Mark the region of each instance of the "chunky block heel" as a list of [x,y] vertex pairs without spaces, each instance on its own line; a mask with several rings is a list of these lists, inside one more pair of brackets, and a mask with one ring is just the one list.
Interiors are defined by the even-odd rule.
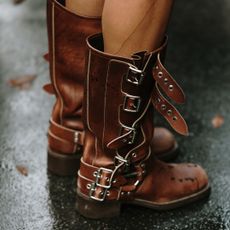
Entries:
[[81,215],[87,218],[96,219],[108,218],[115,217],[120,215],[121,203],[118,201],[104,201],[102,202],[93,200],[85,196],[77,194],[76,209]]
[[78,170],[80,166],[80,162],[81,154],[69,155],[57,153],[52,151],[53,150],[48,149],[48,169],[50,172],[60,176],[71,176],[76,175]]

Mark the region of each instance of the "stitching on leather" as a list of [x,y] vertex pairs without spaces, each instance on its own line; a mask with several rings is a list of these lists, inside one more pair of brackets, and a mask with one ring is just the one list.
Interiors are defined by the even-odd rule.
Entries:
[[104,143],[105,130],[106,114],[107,96],[106,98],[107,93],[107,89],[108,75],[110,68],[111,62],[113,59],[109,61],[106,75],[105,87],[104,96],[104,109],[103,113],[104,117],[103,126],[102,139],[102,143]]
[[65,130],[70,132],[75,133],[77,132],[81,134],[84,132],[81,130],[76,131],[76,130],[68,128],[57,123],[51,118],[50,121],[52,124],[53,125]]
[[136,146],[127,153],[125,157],[126,158],[134,151],[140,147],[145,144],[146,140],[146,136],[144,130],[143,132],[143,128],[141,125],[141,131],[144,138],[145,139],[141,142],[143,143],[141,143],[137,146]]
[[88,59],[87,72],[86,78],[87,82],[86,89],[86,96],[87,96],[86,100],[87,112],[86,110],[87,123],[88,129],[92,132],[93,132],[91,126],[90,128],[89,115],[89,77],[90,73],[91,61],[91,49],[89,49]]
[[53,134],[49,129],[48,134],[52,139],[53,137],[53,140],[61,142],[66,144],[73,145],[73,149],[72,149],[71,153],[76,153],[77,147],[77,145],[72,143],[73,142],[70,142],[59,137],[54,134]]
[[60,122],[62,125],[63,121],[62,119],[63,107],[63,99],[61,94],[57,86],[56,79],[56,74],[55,53],[56,53],[55,46],[55,14],[54,16],[55,12],[55,5],[53,1],[52,4],[52,40],[53,46],[52,44],[53,54],[53,61],[52,65],[53,65],[52,71],[53,69],[53,74],[52,79],[53,77],[54,86],[57,92],[59,97],[60,97],[61,104],[60,115],[59,113],[60,118]]
[[98,148],[97,147],[98,141],[95,135],[94,149],[95,147],[95,155],[92,162],[92,165],[94,165],[95,158],[96,160],[97,158]]

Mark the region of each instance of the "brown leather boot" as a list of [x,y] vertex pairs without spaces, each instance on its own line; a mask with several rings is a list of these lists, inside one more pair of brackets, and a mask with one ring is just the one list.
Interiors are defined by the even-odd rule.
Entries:
[[167,37],[160,48],[150,53],[142,52],[134,54],[131,59],[112,55],[103,52],[103,43],[101,35],[95,35],[88,38],[88,51],[87,72],[85,82],[85,92],[83,108],[83,115],[85,127],[85,135],[84,150],[77,181],[77,211],[85,217],[96,218],[112,217],[119,214],[121,205],[125,203],[143,206],[158,210],[166,210],[176,208],[207,196],[210,190],[206,173],[200,166],[192,164],[167,164],[155,159],[150,146],[153,135],[154,128],[152,120],[154,108],[162,114],[176,131],[184,135],[188,133],[187,125],[180,114],[161,94],[158,88],[159,87],[173,100],[178,103],[184,102],[184,95],[181,89],[161,63],[167,43]]
[[[101,31],[101,23],[99,18],[84,18],[73,13],[65,8],[65,1],[57,0],[47,0],[48,33],[49,41],[49,56],[46,55],[46,59],[49,59],[50,63],[51,84],[46,85],[44,89],[51,94],[55,94],[56,98],[56,102],[54,106],[50,121],[50,126],[48,132],[48,169],[53,172],[59,175],[75,175],[79,166],[79,160],[81,156],[84,136],[83,124],[81,119],[82,113],[83,82],[84,78],[83,76],[85,60],[85,40],[88,35]],[[161,128],[156,128],[153,142],[155,155],[161,159],[168,160],[176,156],[177,152],[177,144],[173,135],[167,129]]]
[[83,83],[84,79],[85,51],[86,47],[85,40],[88,35],[100,31],[101,25],[100,19],[92,18],[83,18],[71,12],[65,8],[65,1],[57,0],[47,0],[47,21],[49,45],[49,55],[51,84],[44,86],[45,90],[56,95],[56,101],[52,113],[50,121],[50,126],[48,132],[48,169],[53,172],[60,175],[69,175],[76,174],[76,170],[79,165],[79,160],[81,156],[84,137],[83,125],[81,115],[82,117]]

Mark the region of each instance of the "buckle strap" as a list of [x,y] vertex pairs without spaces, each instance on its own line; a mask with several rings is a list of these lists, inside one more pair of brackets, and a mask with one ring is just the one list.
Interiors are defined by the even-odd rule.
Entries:
[[154,79],[159,85],[170,99],[171,99],[177,103],[181,104],[185,102],[185,95],[182,89],[165,68],[161,62],[160,53],[158,53],[157,58],[157,60],[154,68],[153,69],[152,74]]
[[137,96],[126,94],[125,95],[123,106],[123,110],[127,112],[130,112],[135,113],[139,112],[140,107],[141,103],[141,97],[139,96]]
[[113,170],[108,168],[102,167],[98,167],[91,165],[90,165],[83,161],[82,157],[81,160],[81,165],[80,169],[78,173],[78,186],[83,193],[87,195],[92,199],[99,201],[102,201],[106,199],[118,199],[119,195],[119,188],[121,185],[126,183],[127,181],[124,177],[120,176],[117,176],[115,180],[114,178],[114,174],[115,175],[119,167],[115,167]]
[[168,122],[174,130],[180,134],[184,135],[188,135],[188,127],[185,121],[182,116],[176,108],[166,100],[160,92],[158,87],[157,82],[153,90],[152,97],[152,102],[155,108],[158,112],[164,116],[164,117]]
[[82,193],[88,196],[92,199],[98,201],[111,200],[118,200],[119,198],[119,188],[116,188],[110,189],[98,186],[96,186],[95,182],[89,179],[84,177],[78,171],[78,188],[80,191]]
[[141,70],[140,70],[134,66],[129,66],[129,68],[127,72],[126,77],[125,76],[126,81],[130,83],[138,86],[142,84],[143,79],[145,75],[145,73]]
[[[102,167],[96,167],[88,164],[81,159],[81,166],[78,172],[78,188],[83,194],[87,195],[92,199],[99,201],[119,199],[131,199],[132,192],[136,190],[139,185],[143,180],[146,173],[145,166],[145,162],[149,157],[152,151],[149,151],[149,154],[137,164],[134,166],[135,170],[130,172],[125,172],[125,170],[122,171],[122,168],[126,163],[125,159],[119,159],[120,164],[113,169],[106,168]],[[131,179],[135,176],[135,180]]]
[[[110,188],[113,182],[112,179],[113,181],[114,174],[115,174],[119,167],[116,167],[118,168],[111,170],[113,169],[102,167],[98,167],[85,163],[82,157],[81,159],[81,168],[80,166],[81,175],[86,178],[87,178],[92,181],[98,186],[104,188]],[[116,180],[116,184],[119,182],[119,183],[123,183],[123,181],[117,181]]]
[[54,135],[49,129],[48,134],[48,141],[49,149],[52,151],[59,153],[66,154],[64,155],[72,154],[81,153],[82,147],[71,142],[67,141],[66,140]]
[[62,139],[75,144],[78,145],[82,146],[83,145],[84,137],[84,132],[79,130],[74,130],[63,126],[57,123],[51,118],[50,120],[50,124],[49,131],[55,135],[56,136]]
[[107,200],[132,200],[134,197],[134,193],[138,185],[138,184],[120,186],[120,187],[108,189],[106,188],[95,186],[94,182],[86,178],[82,177],[80,173],[78,171],[78,190],[85,195],[89,196],[89,198],[100,202]]
[[136,138],[138,131],[137,133],[137,128],[127,127],[123,125],[122,124],[121,134],[120,136],[114,139],[110,142],[107,145],[108,148],[113,149],[117,149],[122,146],[128,144],[128,145],[132,145],[135,142]]

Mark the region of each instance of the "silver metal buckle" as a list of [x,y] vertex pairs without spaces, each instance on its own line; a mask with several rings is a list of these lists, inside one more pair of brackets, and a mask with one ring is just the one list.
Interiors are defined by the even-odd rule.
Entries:
[[143,71],[138,69],[131,66],[130,66],[126,75],[126,81],[130,82],[131,83],[136,85],[140,85],[142,82],[144,77],[144,73]]
[[[105,197],[106,197],[107,191],[111,186],[111,177],[109,180],[109,185],[104,185],[100,184],[100,178],[101,180],[102,172],[104,171],[108,172],[112,174],[113,172],[113,170],[101,167],[97,171],[96,177],[96,181],[91,184],[91,187],[89,193],[90,198],[91,198],[98,201],[104,201]],[[96,189],[96,187],[100,187],[104,189],[104,190],[103,194],[101,198],[98,198],[94,196],[94,193]]]
[[102,185],[99,183],[101,178],[102,172],[105,171],[106,171],[112,174],[113,172],[113,170],[101,167],[101,168],[98,169],[95,183],[97,184],[95,185],[103,188],[110,188],[111,186],[111,180],[110,178],[109,185]]
[[104,191],[102,197],[100,198],[95,197],[94,194],[95,191],[97,186],[96,183],[92,183],[91,186],[91,190],[90,188],[89,194],[90,198],[97,201],[104,201],[107,193],[107,189],[104,189]]
[[[141,102],[141,98],[138,96],[129,95],[127,94],[124,99],[123,108],[124,111],[136,113],[137,112],[139,112]],[[132,108],[126,108],[128,100],[131,100],[132,104],[130,107]]]

